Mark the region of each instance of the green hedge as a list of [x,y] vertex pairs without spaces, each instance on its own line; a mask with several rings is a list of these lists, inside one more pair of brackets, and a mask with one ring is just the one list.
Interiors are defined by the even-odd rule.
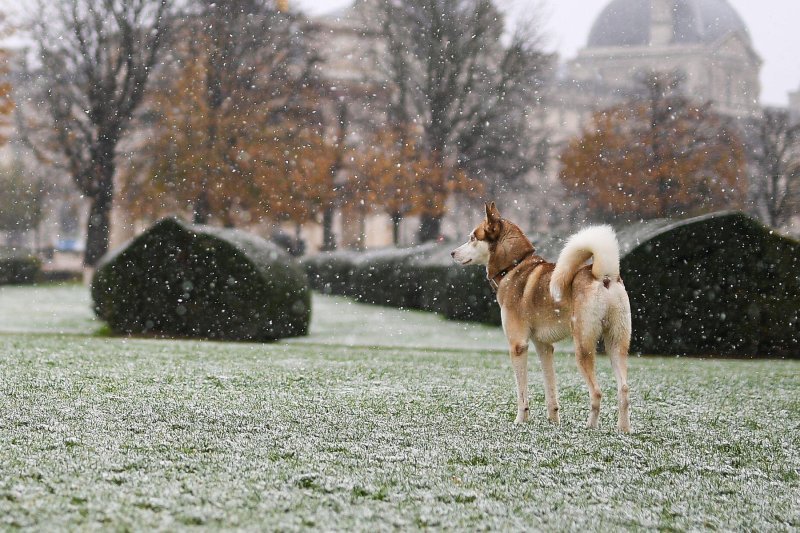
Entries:
[[36,282],[39,278],[41,274],[41,261],[36,257],[23,253],[11,251],[0,251],[0,285],[29,284]]
[[660,221],[629,228],[620,232],[623,255],[621,265],[622,273],[631,301],[633,325],[632,349],[644,353],[726,356],[757,356],[800,357],[800,243],[784,237],[742,213],[730,212],[709,215],[677,222]]
[[240,231],[185,224],[175,219],[164,219],[123,247],[102,260],[92,281],[92,295],[97,315],[106,321],[114,332],[126,334],[150,333],[215,339],[264,341],[307,334],[311,310],[310,292],[307,279],[299,264],[274,244]]
[[[621,270],[631,301],[633,328],[632,351],[641,353],[679,355],[800,357],[800,243],[781,236],[743,213],[723,212],[681,221],[658,220],[618,228],[621,251]],[[455,245],[429,245],[413,248],[363,253],[340,252],[315,256],[303,261],[313,288],[325,293],[351,296],[363,302],[438,312],[451,319],[500,324],[499,310],[482,268],[454,266],[448,254]],[[531,235],[538,253],[550,261],[556,259],[563,245],[564,235]]]
[[337,252],[321,254],[307,258],[303,263],[313,288],[323,293],[350,296],[362,302],[400,308],[426,310],[443,314],[447,318],[496,324],[500,323],[499,309],[485,278],[485,270],[478,268],[466,268],[453,264],[449,254],[452,249],[451,245],[430,244],[406,249],[388,249],[363,253]]

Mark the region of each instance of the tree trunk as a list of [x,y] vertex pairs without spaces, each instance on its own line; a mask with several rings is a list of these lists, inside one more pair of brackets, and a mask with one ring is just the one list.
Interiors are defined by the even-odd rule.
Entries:
[[109,243],[110,221],[113,193],[113,182],[111,178],[101,179],[97,192],[91,199],[90,210],[87,227],[87,236],[84,260],[84,265],[91,268],[95,267],[100,258],[108,251]]
[[420,224],[418,234],[418,239],[420,243],[438,240],[441,233],[441,227],[442,215],[429,215],[423,214],[420,219]]
[[[345,140],[347,135],[348,113],[348,108],[345,101],[341,99],[337,111],[337,131],[335,143],[336,150],[334,161],[329,170],[329,172],[333,186],[334,198],[339,195],[339,191],[336,185],[336,178],[343,166],[346,153],[345,146]],[[323,218],[322,222],[323,230],[323,241],[321,250],[326,251],[331,251],[337,249],[336,236],[333,230],[333,224],[335,213],[335,200],[331,200],[329,204],[323,209]]]
[[765,195],[766,213],[767,217],[766,224],[775,228],[780,227],[781,223],[780,203],[783,197],[780,187],[780,172],[773,170],[770,176],[768,177],[769,185]]
[[[435,169],[441,173],[440,183],[434,182],[434,187],[437,192],[441,193],[442,201],[446,202],[448,195],[445,191],[448,182],[452,176],[451,169],[446,166],[445,155],[446,137],[443,132],[438,135],[434,135],[431,157]],[[423,243],[436,240],[440,237],[441,231],[441,223],[444,216],[444,206],[434,205],[427,206],[433,209],[439,214],[427,214],[423,213],[420,218],[420,224],[418,232],[418,237],[419,243]]]
[[203,190],[198,196],[193,206],[193,222],[196,224],[208,224],[210,217],[210,204],[207,191]]
[[324,251],[330,251],[335,250],[337,246],[335,233],[333,232],[334,206],[329,206],[323,210],[323,218],[322,222],[323,230],[323,240],[321,250]]
[[391,214],[393,243],[396,248],[400,242],[400,227],[403,217],[401,213],[396,212]]
[[41,229],[41,221],[40,223],[35,224],[33,229],[34,233],[34,245],[36,254],[41,257],[44,255],[44,252],[42,244]]
[[362,251],[366,249],[366,214],[362,212],[358,214],[359,220],[358,219],[359,234],[356,249]]

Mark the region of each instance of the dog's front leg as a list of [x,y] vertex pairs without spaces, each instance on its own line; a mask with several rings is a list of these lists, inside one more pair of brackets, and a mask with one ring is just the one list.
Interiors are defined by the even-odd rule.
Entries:
[[527,341],[510,342],[510,353],[511,361],[515,377],[517,389],[517,415],[514,423],[520,424],[528,421],[529,410],[527,356],[528,356],[528,342]]
[[553,345],[539,342],[534,343],[540,360],[542,371],[547,412],[548,420],[555,424],[560,424],[558,395],[554,365],[554,350]]
[[514,423],[519,424],[528,421],[529,410],[527,365],[528,345],[528,329],[513,313],[508,313],[501,303],[501,318],[504,332],[509,344],[509,351],[517,389],[517,415]]

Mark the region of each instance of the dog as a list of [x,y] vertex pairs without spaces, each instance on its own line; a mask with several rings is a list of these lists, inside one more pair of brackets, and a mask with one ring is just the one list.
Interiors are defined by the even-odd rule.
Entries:
[[[599,339],[603,339],[615,374],[619,409],[617,427],[619,431],[630,432],[629,387],[627,383],[627,359],[631,335],[631,314],[628,296],[620,275],[618,242],[611,226],[588,227],[568,239],[555,265],[536,255],[534,246],[518,226],[502,218],[493,201],[485,205],[485,219],[471,233],[468,241],[450,253],[454,261],[462,265],[486,265],[487,279],[495,291],[501,312],[502,327],[507,338],[517,389],[517,408],[516,423],[527,422],[529,414],[527,363],[529,341],[533,342],[541,364],[548,420],[556,424],[560,423],[558,394],[553,361],[554,343],[573,336],[577,365],[589,389],[590,410],[587,427],[598,428],[601,394],[595,374],[595,352]],[[585,264],[592,257],[592,264]]]

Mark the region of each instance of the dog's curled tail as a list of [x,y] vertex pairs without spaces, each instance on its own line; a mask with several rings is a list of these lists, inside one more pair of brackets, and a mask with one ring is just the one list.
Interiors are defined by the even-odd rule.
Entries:
[[593,258],[592,273],[596,280],[611,280],[616,281],[619,276],[619,247],[614,229],[607,225],[588,227],[570,237],[560,254],[551,278],[550,287],[550,294],[556,302],[560,301],[567,289],[571,284],[577,271],[589,258]]

